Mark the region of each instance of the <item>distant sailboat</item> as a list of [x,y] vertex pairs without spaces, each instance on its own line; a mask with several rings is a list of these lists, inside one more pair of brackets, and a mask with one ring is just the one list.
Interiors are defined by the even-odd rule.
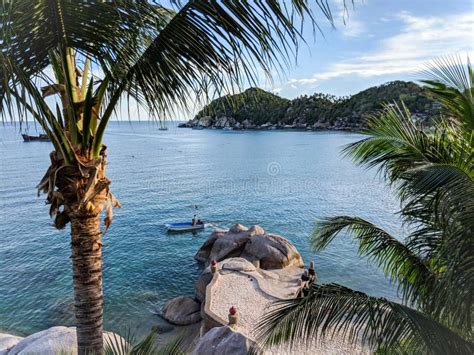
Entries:
[[167,131],[168,129],[168,128],[164,123],[164,122],[160,120],[160,125],[159,130],[162,131]]

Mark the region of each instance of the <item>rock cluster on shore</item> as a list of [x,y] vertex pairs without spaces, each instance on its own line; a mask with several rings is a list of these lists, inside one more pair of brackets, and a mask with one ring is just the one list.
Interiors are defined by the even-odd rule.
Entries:
[[179,296],[170,300],[164,305],[162,309],[161,314],[168,322],[174,325],[188,325],[196,323],[201,321],[201,303],[197,300],[192,297],[188,296]]
[[[77,354],[77,348],[76,327],[55,326],[39,332],[30,335],[24,338],[0,333],[0,355],[20,355],[35,354],[48,355],[65,354],[72,355]],[[104,342],[110,344],[119,342],[124,344],[125,340],[118,335],[110,332],[104,332]]]
[[256,124],[250,119],[246,119],[241,122],[236,121],[233,117],[221,116],[219,117],[206,116],[199,118],[195,118],[185,123],[178,124],[178,127],[183,128],[198,128],[196,127],[211,129],[221,129],[244,130],[301,130],[305,131],[330,130],[340,130],[353,131],[359,129],[359,127],[355,125],[349,125],[341,120],[340,121],[336,120],[333,124],[318,122],[311,124],[296,121],[291,124],[280,122],[274,123],[268,122],[261,124]]
[[[169,322],[176,325],[188,325],[200,321],[203,315],[202,306],[200,314],[196,311],[205,302],[207,285],[213,280],[210,265],[213,260],[218,263],[217,268],[221,268],[225,261],[224,269],[231,270],[233,266],[239,270],[248,271],[254,271],[258,268],[263,270],[280,269],[291,267],[299,269],[303,267],[303,260],[294,246],[283,237],[265,232],[259,225],[248,228],[236,223],[229,231],[214,231],[196,253],[195,259],[206,266],[196,283],[194,298],[189,296],[180,296],[171,300],[162,308],[160,315]],[[241,258],[247,261],[247,265],[238,261],[230,262],[231,258]]]
[[260,226],[253,226],[249,228],[239,224],[235,224],[229,231],[214,231],[195,255],[195,259],[207,266],[214,260],[218,262],[231,257],[241,257],[253,263],[254,265],[263,269],[279,269],[291,265],[303,267],[303,261],[300,255],[296,249],[289,241],[282,237],[277,235],[265,232]]
[[[246,354],[253,348],[261,350],[255,332],[256,326],[265,314],[274,307],[274,302],[278,300],[294,298],[301,294],[309,282],[313,282],[315,277],[308,281],[302,258],[294,246],[284,238],[267,232],[259,226],[248,228],[236,223],[229,231],[214,231],[196,253],[195,258],[198,262],[204,264],[205,268],[196,282],[194,297],[178,298],[170,301],[178,312],[181,308],[184,317],[191,310],[197,309],[196,303],[200,303],[201,332],[199,338],[195,340],[193,355]],[[370,352],[363,346],[355,346],[340,339],[335,338],[322,341],[297,344],[295,349],[291,349],[285,344],[263,351],[264,354],[366,354]],[[171,321],[171,317],[177,316],[168,312],[168,303],[163,310],[163,316]],[[188,302],[195,305],[191,308],[187,306]],[[183,308],[177,306],[182,300]],[[314,263],[309,268],[313,271]]]
[[220,355],[224,354],[241,355],[247,355],[254,346],[254,343],[241,333],[228,326],[224,326],[220,327],[216,327],[212,329],[203,336],[198,343],[192,353],[192,355],[200,355],[204,354],[209,355]]
[[[302,287],[303,261],[295,247],[283,237],[269,233],[259,226],[246,227],[237,223],[227,231],[214,231],[196,253],[195,259],[206,267],[196,282],[194,299],[190,296],[181,296],[168,302],[162,310],[163,317],[176,325],[176,318],[192,320],[187,317],[197,306],[189,307],[190,304],[200,303],[201,335],[193,351],[193,355],[210,354],[245,354],[253,347],[258,347],[253,331],[258,321],[276,300],[296,297]],[[230,308],[238,310],[238,324],[228,327],[228,313]]]

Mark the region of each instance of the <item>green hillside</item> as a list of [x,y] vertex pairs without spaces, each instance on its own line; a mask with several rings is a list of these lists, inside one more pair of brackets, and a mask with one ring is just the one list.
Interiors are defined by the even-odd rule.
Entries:
[[213,100],[210,104],[205,106],[197,115],[198,118],[207,116],[216,117],[232,117],[238,122],[242,122],[246,119],[251,119],[255,124],[259,125],[268,121],[275,122],[283,118],[290,103],[290,100],[282,98],[258,88],[250,88],[242,93],[235,95],[229,95]]
[[207,105],[196,115],[195,119],[189,122],[188,126],[199,124],[204,126],[221,128],[227,126],[238,128],[258,128],[262,125],[268,129],[270,123],[275,128],[293,127],[298,128],[358,129],[363,127],[365,118],[381,109],[384,103],[390,103],[403,101],[414,115],[425,122],[437,111],[435,102],[425,95],[425,90],[414,82],[394,81],[362,91],[350,97],[336,97],[331,95],[316,93],[310,96],[305,95],[292,100],[286,99],[258,88],[251,88],[240,94],[218,98]]

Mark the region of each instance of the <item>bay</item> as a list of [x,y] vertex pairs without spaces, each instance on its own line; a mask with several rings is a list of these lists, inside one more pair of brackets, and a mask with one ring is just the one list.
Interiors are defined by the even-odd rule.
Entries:
[[[356,245],[347,234],[342,234],[325,251],[316,253],[309,248],[308,240],[316,220],[325,216],[348,215],[366,218],[397,236],[401,235],[400,222],[395,214],[399,206],[398,201],[375,171],[356,166],[348,159],[341,156],[341,147],[364,137],[358,134],[342,132],[234,131],[180,129],[171,123],[168,131],[159,131],[157,125],[146,122],[112,122],[104,143],[108,146],[108,175],[112,182],[111,188],[124,207],[115,211],[112,225],[103,238],[105,315],[105,329],[120,331],[127,328],[142,332],[161,322],[152,312],[174,296],[193,293],[194,283],[201,269],[192,257],[214,228],[227,228],[237,222],[248,226],[258,224],[268,231],[284,236],[296,245],[306,263],[314,259],[320,282],[335,282],[378,296],[397,299],[396,288],[390,284],[378,268],[358,256]],[[18,128],[5,123],[0,130],[0,329],[26,335],[53,325],[73,325],[73,303],[70,257],[70,238],[68,229],[59,231],[54,229],[43,196],[37,197],[35,187],[47,169],[52,144],[43,142],[23,143]],[[194,213],[214,226],[196,234],[167,234],[163,223],[191,219]],[[34,126],[30,126],[29,134],[35,134]]]

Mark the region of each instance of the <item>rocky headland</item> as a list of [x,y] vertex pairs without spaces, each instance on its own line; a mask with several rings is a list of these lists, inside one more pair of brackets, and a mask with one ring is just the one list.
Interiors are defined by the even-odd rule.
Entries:
[[366,119],[383,109],[385,104],[394,105],[403,103],[411,111],[413,120],[429,125],[431,117],[439,113],[440,105],[427,95],[424,88],[412,82],[394,81],[378,86],[369,88],[349,97],[337,97],[332,95],[317,93],[309,96],[305,95],[292,100],[286,99],[258,88],[251,88],[239,94],[223,96],[214,100],[203,108],[194,118],[186,123],[180,124],[179,127],[201,129],[258,130],[337,130],[358,131],[366,128]]

